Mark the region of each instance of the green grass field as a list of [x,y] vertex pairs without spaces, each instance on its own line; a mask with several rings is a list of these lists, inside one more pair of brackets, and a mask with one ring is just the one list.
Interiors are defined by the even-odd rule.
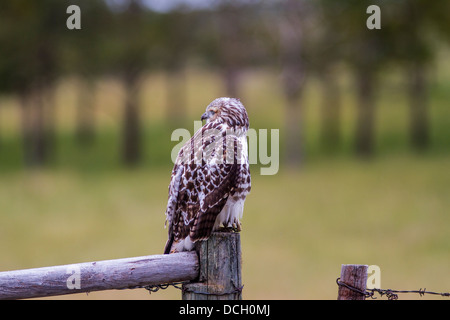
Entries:
[[[352,154],[355,108],[351,82],[344,80],[342,120],[343,145],[337,155],[330,157],[318,148],[320,116],[320,92],[316,82],[309,83],[304,102],[306,153],[305,163],[297,170],[282,167],[276,176],[260,176],[258,166],[252,167],[252,189],[245,206],[242,235],[244,299],[335,299],[337,295],[336,279],[339,275],[341,264],[375,264],[381,267],[381,284],[383,288],[414,290],[425,287],[433,291],[450,291],[450,240],[449,236],[450,216],[450,111],[448,104],[450,93],[448,74],[440,72],[432,86],[430,100],[432,146],[424,155],[415,155],[409,150],[407,133],[408,117],[407,100],[397,79],[387,79],[380,93],[376,121],[376,156],[370,161],[355,160]],[[177,142],[171,141],[164,108],[164,74],[154,74],[147,77],[141,99],[144,128],[144,158],[141,166],[132,170],[122,169],[119,159],[121,88],[114,80],[100,81],[96,101],[98,137],[93,145],[82,148],[76,144],[73,136],[76,87],[72,80],[63,81],[57,91],[57,129],[56,151],[49,165],[41,169],[22,169],[20,131],[20,116],[15,99],[2,99],[0,114],[0,271],[119,258],[162,253],[167,234],[164,224],[167,191],[171,170],[170,151]],[[283,139],[283,103],[276,75],[259,71],[252,71],[244,75],[243,101],[248,109],[252,128],[278,128]],[[223,93],[217,76],[208,72],[191,72],[187,76],[187,116],[185,127],[190,130],[209,102]],[[171,288],[151,295],[144,290],[124,290],[66,296],[62,298],[91,299],[100,298],[123,299],[179,299],[182,293]]]
[[[400,157],[370,162],[349,161],[312,165],[300,172],[282,170],[277,176],[263,176],[253,173],[253,189],[246,203],[242,234],[244,299],[335,299],[337,292],[335,280],[339,275],[341,263],[375,264],[381,267],[381,286],[398,289],[416,289],[425,287],[437,291],[449,291],[450,279],[446,276],[450,266],[448,228],[449,224],[450,188],[449,157],[437,158],[428,157],[413,159]],[[0,228],[0,270],[7,270],[127,257],[161,253],[165,242],[164,215],[170,171],[168,167],[160,170],[117,171],[106,174],[79,173],[68,170],[58,170],[8,174],[2,176],[0,184],[0,200],[2,212]],[[149,296],[145,290],[116,291],[76,295],[70,298],[162,298],[179,299],[181,292],[173,288]]]

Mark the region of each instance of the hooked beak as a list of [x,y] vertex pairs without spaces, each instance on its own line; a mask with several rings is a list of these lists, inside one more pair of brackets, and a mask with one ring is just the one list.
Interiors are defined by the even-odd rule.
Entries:
[[205,120],[209,118],[209,116],[208,112],[204,112],[206,113],[202,114],[201,119],[201,121]]

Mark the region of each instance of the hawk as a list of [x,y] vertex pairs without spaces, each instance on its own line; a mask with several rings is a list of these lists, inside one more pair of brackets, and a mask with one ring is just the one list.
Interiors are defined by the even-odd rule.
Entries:
[[251,179],[248,160],[247,132],[249,127],[248,115],[245,108],[239,99],[222,97],[214,100],[207,106],[206,111],[200,118],[207,121],[180,150],[174,165],[171,176],[166,214],[166,227],[168,223],[168,239],[164,250],[164,254],[192,250],[197,241],[208,239],[212,232],[224,228],[231,228],[240,232],[240,218],[242,218],[245,199],[251,188]]

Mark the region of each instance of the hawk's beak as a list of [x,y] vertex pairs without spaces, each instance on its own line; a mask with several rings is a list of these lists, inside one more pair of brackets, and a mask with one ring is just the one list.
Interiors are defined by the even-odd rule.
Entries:
[[208,112],[205,112],[201,117],[201,121],[208,119],[209,115]]

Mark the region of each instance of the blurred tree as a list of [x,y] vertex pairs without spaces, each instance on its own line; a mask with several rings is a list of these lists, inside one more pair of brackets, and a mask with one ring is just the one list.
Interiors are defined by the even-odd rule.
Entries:
[[364,27],[368,15],[361,14],[372,3],[369,1],[350,0],[340,3],[345,7],[345,25],[341,25],[338,29],[346,35],[346,60],[354,71],[358,98],[358,118],[356,134],[356,152],[360,155],[372,155],[374,147],[374,125],[375,95],[377,83],[377,74],[381,69],[393,64],[404,67],[407,81],[407,92],[409,96],[410,114],[410,141],[415,150],[422,150],[428,147],[430,140],[428,106],[428,68],[433,59],[434,45],[439,33],[448,36],[448,19],[441,14],[450,6],[445,2],[426,2],[422,0],[405,0],[393,2],[381,0],[377,3],[381,9],[381,29],[370,30]]
[[187,100],[186,102],[185,71],[186,63],[191,53],[192,45],[195,41],[195,29],[194,25],[196,12],[186,12],[183,7],[180,7],[159,16],[158,31],[159,29],[157,44],[160,52],[158,58],[161,62],[166,72],[166,86],[167,90],[166,99],[167,103],[166,106],[168,122],[172,127],[177,127],[185,120]]
[[243,12],[239,7],[238,1],[228,0],[223,0],[217,12],[217,39],[219,59],[219,66],[220,66],[227,96],[234,97],[240,97],[240,77],[243,66],[243,56],[246,52],[242,50],[245,39],[245,35],[243,32]]
[[306,76],[305,50],[304,44],[305,32],[305,21],[308,14],[309,4],[302,0],[285,0],[281,6],[281,14],[278,20],[279,44],[279,49],[281,68],[281,82],[287,106],[285,114],[286,142],[286,159],[288,164],[293,165],[299,164],[303,155],[303,129],[302,108],[300,98],[302,94]]
[[260,39],[262,28],[262,23],[259,19],[259,1],[250,2],[235,0],[218,0],[215,11],[206,11],[202,13],[203,21],[198,23],[197,28],[198,31],[197,36],[200,41],[201,54],[204,60],[208,62],[212,67],[217,69],[222,79],[225,94],[230,97],[242,97],[241,80],[242,74],[247,67],[257,65],[261,63],[261,50]]
[[316,75],[320,82],[322,94],[321,95],[321,127],[320,142],[323,149],[326,153],[333,153],[337,151],[341,142],[341,90],[339,84],[339,64],[343,58],[343,35],[339,30],[339,20],[344,18],[342,14],[343,7],[340,2],[325,0],[321,0],[316,3],[314,14],[314,27],[308,35],[306,46],[308,51],[307,59],[312,73]]
[[430,126],[428,100],[429,90],[429,68],[434,59],[434,54],[437,48],[435,44],[440,42],[438,37],[449,38],[450,28],[449,19],[442,13],[450,11],[450,6],[447,1],[435,2],[430,3],[422,0],[402,0],[397,5],[396,15],[392,22],[398,34],[395,44],[397,51],[397,58],[402,61],[404,66],[407,86],[407,92],[409,96],[410,114],[410,119],[409,134],[412,147],[417,151],[422,151],[429,147],[430,141]]
[[126,93],[124,108],[122,130],[122,148],[121,153],[123,162],[127,165],[132,166],[138,163],[142,155],[141,132],[139,97],[139,93],[142,81],[142,76],[151,63],[152,45],[154,44],[155,34],[158,30],[151,25],[158,20],[153,19],[153,13],[147,10],[139,0],[128,0],[121,2],[122,6],[120,10],[114,11],[114,23],[111,27],[111,33],[103,44],[104,48],[103,54],[112,72],[118,75],[122,82]]
[[54,124],[53,95],[53,87],[62,70],[58,59],[60,38],[66,33],[66,4],[56,0],[44,0],[39,3],[23,0],[3,1],[0,5],[0,20],[2,24],[0,35],[0,54],[2,58],[0,64],[0,90],[18,94],[22,103],[22,119],[24,154],[24,162],[29,165],[42,165],[49,157],[52,149]]
[[65,74],[75,74],[78,78],[78,94],[76,122],[76,136],[77,140],[81,145],[92,143],[95,136],[95,116],[94,103],[96,88],[96,78],[107,71],[108,66],[103,58],[104,53],[103,49],[104,39],[111,36],[112,16],[103,0],[78,0],[77,3],[81,10],[82,16],[81,30],[68,31],[62,40],[62,48],[61,58]]
[[[389,24],[385,23],[382,8],[381,29],[368,29],[366,25],[366,21],[369,16],[365,11],[372,3],[368,0],[348,0],[339,2],[342,6],[342,14],[341,19],[337,20],[336,26],[343,36],[343,47],[344,59],[350,67],[354,75],[357,100],[357,119],[355,137],[355,150],[357,155],[366,157],[373,155],[374,151],[375,137],[375,107],[376,95],[378,84],[378,78],[377,74],[392,55],[393,34]],[[378,3],[383,8],[382,3]]]
[[423,33],[425,8],[430,4],[424,3],[420,7],[417,1],[406,1],[402,7],[403,16],[405,29],[403,40],[408,43],[408,48],[407,53],[409,62],[407,75],[409,88],[408,92],[410,99],[410,139],[413,147],[417,150],[422,150],[428,147],[430,138],[429,135],[429,120],[427,104],[428,88],[427,81],[427,65],[430,59],[430,46],[426,42],[428,37]]
[[321,128],[320,139],[323,150],[329,154],[335,153],[338,150],[341,143],[341,120],[341,97],[339,85],[339,79],[332,67],[328,67],[319,74],[319,78],[321,83],[322,98],[321,113]]

